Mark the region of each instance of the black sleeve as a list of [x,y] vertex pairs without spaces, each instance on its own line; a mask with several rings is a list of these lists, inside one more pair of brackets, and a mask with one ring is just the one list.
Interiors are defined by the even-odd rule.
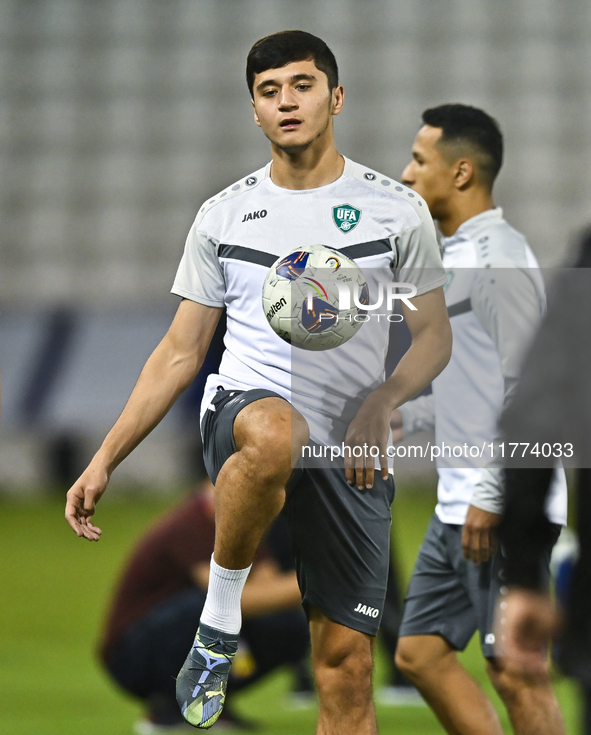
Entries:
[[506,584],[536,589],[543,589],[540,560],[544,552],[552,542],[554,530],[545,513],[545,502],[554,472],[553,468],[508,468],[505,473],[506,485],[506,498],[505,513],[499,528],[499,537],[506,559],[504,571]]
[[[555,443],[571,444],[578,467],[591,468],[591,340],[588,333],[591,320],[591,269],[584,266],[591,265],[591,231],[584,238],[578,268],[562,270],[551,290],[548,312],[525,360],[514,398],[502,416],[501,425],[505,442]],[[518,451],[514,460],[506,459],[506,510],[500,529],[500,539],[506,555],[506,583],[534,588],[539,587],[540,560],[544,547],[551,538],[551,525],[545,515],[545,503],[552,476],[555,457],[527,456],[524,460]]]
[[541,558],[551,539],[552,527],[545,514],[545,504],[557,459],[551,456],[525,454],[519,450],[513,454],[508,450],[515,444],[525,443],[541,445],[561,441],[564,424],[564,409],[567,402],[564,379],[567,350],[562,310],[552,304],[524,362],[523,369],[512,401],[506,409],[501,419],[501,427],[507,450],[504,461],[506,486],[505,511],[499,530],[499,537],[505,557],[505,576],[507,584],[537,589],[541,586]]

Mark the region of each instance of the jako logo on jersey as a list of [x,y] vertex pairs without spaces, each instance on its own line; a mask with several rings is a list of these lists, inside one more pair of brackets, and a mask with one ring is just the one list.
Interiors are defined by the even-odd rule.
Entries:
[[270,320],[274,314],[275,314],[284,306],[288,304],[286,300],[283,296],[279,301],[272,305],[268,312],[266,314],[267,320]]
[[354,612],[357,612],[369,616],[373,618],[377,618],[379,614],[379,609],[370,607],[359,603],[357,607],[355,608]]
[[264,210],[257,211],[250,213],[244,215],[242,222],[263,218],[267,217],[267,210],[263,209]]
[[344,233],[350,232],[359,222],[362,211],[348,204],[342,204],[332,208],[334,222],[338,229]]

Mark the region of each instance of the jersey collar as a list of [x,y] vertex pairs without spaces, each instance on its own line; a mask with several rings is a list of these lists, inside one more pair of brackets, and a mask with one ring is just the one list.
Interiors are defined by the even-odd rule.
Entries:
[[446,250],[458,243],[468,241],[478,232],[484,227],[500,222],[503,218],[503,211],[501,207],[496,207],[478,214],[462,223],[455,233],[448,237],[442,237],[440,243],[442,250]]

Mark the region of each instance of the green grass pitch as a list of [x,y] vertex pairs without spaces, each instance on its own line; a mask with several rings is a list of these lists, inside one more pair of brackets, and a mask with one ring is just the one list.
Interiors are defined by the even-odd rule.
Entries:
[[[129,735],[142,710],[114,687],[97,664],[94,651],[111,588],[134,541],[173,501],[127,495],[123,500],[114,491],[102,501],[96,517],[105,534],[97,545],[76,538],[64,522],[62,498],[37,499],[20,502],[0,500],[0,734],[24,735]],[[314,733],[314,710],[291,710],[286,704],[290,676],[281,671],[235,699],[237,711],[262,723],[260,733],[294,735]],[[423,533],[435,503],[432,492],[413,492],[408,487],[394,502],[394,539],[405,578],[409,575]],[[377,707],[381,735],[432,735],[443,732],[428,708]],[[573,683],[557,677],[556,687],[570,733],[577,733],[578,699]],[[491,692],[475,639],[461,658],[467,667],[490,695],[501,713],[499,701]],[[377,656],[376,685],[383,679],[384,660]],[[501,715],[506,732],[510,732],[505,715]]]

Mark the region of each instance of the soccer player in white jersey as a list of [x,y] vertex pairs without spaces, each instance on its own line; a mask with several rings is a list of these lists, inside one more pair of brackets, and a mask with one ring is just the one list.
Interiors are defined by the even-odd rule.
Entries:
[[[442,287],[445,282],[433,222],[421,197],[395,181],[342,157],[334,146],[333,119],[342,110],[344,95],[333,54],[322,40],[302,31],[285,31],[259,40],[247,58],[247,77],[256,122],[271,143],[272,163],[235,183],[204,204],[190,232],[172,291],[183,298],[169,331],[146,364],[124,410],[85,472],[68,492],[66,516],[77,535],[97,541],[101,532],[90,519],[115,467],[155,426],[198,372],[223,307],[227,312],[226,349],[217,375],[208,378],[201,412],[205,462],[216,487],[216,536],[207,598],[194,644],[177,680],[177,697],[185,718],[196,727],[209,728],[220,715],[241,621],[240,595],[261,537],[283,506],[290,524],[300,588],[310,624],[314,673],[320,698],[318,734],[367,735],[377,732],[371,693],[372,651],[383,605],[388,564],[390,509],[394,489],[386,459],[391,411],[421,391],[447,363],[451,350],[451,335]],[[262,309],[261,290],[269,265],[295,247],[317,242],[343,251],[363,268],[372,292],[381,278],[413,285],[418,291],[404,311],[413,343],[388,380],[383,380],[388,321],[366,324],[349,342],[326,353],[310,353],[291,348],[270,329]],[[338,468],[300,466],[299,461],[308,441],[380,448],[379,471],[361,456]]]
[[[412,148],[412,160],[403,172],[403,181],[424,197],[442,233],[443,262],[447,272],[446,300],[453,336],[452,357],[447,367],[433,382],[433,395],[419,397],[392,413],[393,440],[409,436],[418,430],[434,428],[436,445],[449,451],[438,460],[438,504],[420,550],[407,595],[396,656],[397,666],[415,683],[448,732],[457,735],[499,735],[504,731],[489,700],[457,660],[456,651],[463,650],[477,629],[491,681],[507,708],[516,735],[559,735],[565,730],[548,675],[536,681],[508,673],[494,655],[493,615],[500,588],[501,552],[497,551],[495,531],[503,510],[502,474],[493,456],[486,462],[480,459],[480,447],[485,447],[484,457],[497,438],[497,419],[515,389],[521,359],[544,308],[543,284],[537,262],[524,237],[506,223],[501,209],[493,206],[492,185],[502,163],[503,143],[498,124],[482,110],[459,104],[448,104],[423,112],[423,123]],[[555,472],[554,491],[546,511],[554,529],[554,542],[566,517],[566,485],[562,469]],[[469,447],[460,460],[448,448]],[[547,582],[550,547],[546,549],[544,576]]]

